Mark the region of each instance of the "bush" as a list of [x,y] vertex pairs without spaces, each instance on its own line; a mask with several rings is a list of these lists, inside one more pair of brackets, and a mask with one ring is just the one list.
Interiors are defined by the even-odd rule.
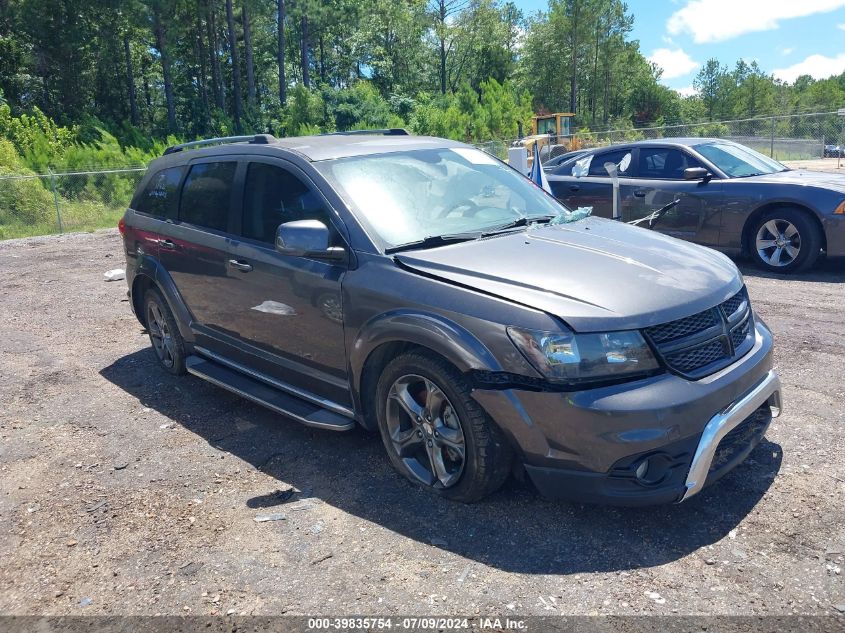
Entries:
[[[34,177],[33,172],[22,166],[14,146],[10,141],[0,138],[0,226],[17,223],[24,224],[35,224],[49,220],[54,212],[54,199],[52,194],[44,188],[41,178]],[[23,178],[10,178],[10,175],[23,176]]]

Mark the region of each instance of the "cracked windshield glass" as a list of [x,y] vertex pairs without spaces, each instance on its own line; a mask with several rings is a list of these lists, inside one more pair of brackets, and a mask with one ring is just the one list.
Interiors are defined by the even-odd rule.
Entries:
[[340,188],[345,198],[355,206],[371,232],[379,236],[387,248],[439,236],[480,234],[519,221],[567,220],[572,216],[565,207],[517,172],[484,152],[468,148],[438,148],[349,158],[326,162],[321,166],[324,174]]

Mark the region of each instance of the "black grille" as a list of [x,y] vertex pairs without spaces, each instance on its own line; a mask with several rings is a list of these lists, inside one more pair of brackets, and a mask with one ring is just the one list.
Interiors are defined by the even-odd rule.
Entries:
[[741,325],[734,328],[731,333],[731,340],[735,349],[740,347],[748,338],[750,333],[750,327],[751,319],[749,318],[744,321]]
[[704,330],[716,324],[716,313],[711,309],[694,315],[664,324],[651,327],[646,330],[648,334],[655,343],[662,343],[678,339]]
[[720,339],[696,348],[682,350],[681,352],[667,355],[666,359],[669,364],[678,370],[685,373],[690,372],[714,362],[724,357],[725,353],[724,347]]
[[745,354],[749,348],[746,344],[753,330],[753,323],[746,288],[741,290],[718,306],[671,322],[646,328],[644,332],[656,348],[669,368],[690,378],[699,378],[726,366],[739,356],[738,350]]
[[729,317],[735,313],[740,307],[743,301],[747,299],[747,294],[744,288],[729,299],[724,302],[721,306],[724,311],[725,315]]
[[771,410],[767,403],[758,409],[733,429],[719,442],[709,469],[709,473],[714,473],[733,461],[736,456],[748,449],[750,445],[761,437],[771,420]]

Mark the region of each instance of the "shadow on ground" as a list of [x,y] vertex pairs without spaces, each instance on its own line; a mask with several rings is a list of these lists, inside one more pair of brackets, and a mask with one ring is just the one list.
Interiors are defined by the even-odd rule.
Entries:
[[[150,350],[142,350],[122,358],[100,371],[103,377],[218,448],[279,479],[279,489],[294,486],[345,512],[382,526],[402,536],[423,542],[505,571],[542,574],[561,574],[626,570],[660,565],[676,560],[725,537],[757,504],[779,471],[782,458],[780,446],[764,439],[747,461],[710,488],[684,504],[640,509],[604,507],[546,501],[522,484],[511,480],[501,491],[471,507],[443,500],[410,484],[391,469],[378,437],[359,430],[344,434],[307,428],[193,377],[173,377],[159,369]],[[251,508],[284,507],[272,488],[244,501],[244,512],[254,512]]]
[[777,280],[784,279],[791,281],[823,283],[845,283],[845,258],[830,258],[822,257],[811,270],[795,274],[782,275],[766,271],[747,260],[734,260],[744,276]]

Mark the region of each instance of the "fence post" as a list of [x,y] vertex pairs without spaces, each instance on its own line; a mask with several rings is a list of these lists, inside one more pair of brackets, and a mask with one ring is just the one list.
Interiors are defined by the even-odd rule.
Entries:
[[774,159],[774,149],[775,127],[775,117],[771,117],[771,136],[770,153],[770,157]]
[[57,221],[58,225],[59,233],[63,233],[63,226],[60,209],[59,198],[57,189],[57,185],[55,175],[52,170],[48,168],[48,171],[50,176],[56,211]]

